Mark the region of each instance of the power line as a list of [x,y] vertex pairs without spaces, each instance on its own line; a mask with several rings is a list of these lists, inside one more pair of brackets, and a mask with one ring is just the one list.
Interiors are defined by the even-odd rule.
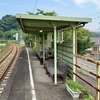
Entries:
[[37,4],[37,1],[39,0],[36,0],[33,10],[33,13]]

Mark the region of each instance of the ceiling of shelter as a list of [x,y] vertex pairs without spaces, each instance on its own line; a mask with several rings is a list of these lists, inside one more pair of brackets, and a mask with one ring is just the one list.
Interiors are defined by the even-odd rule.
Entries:
[[59,28],[60,29],[68,27],[72,25],[76,25],[75,26],[82,24],[85,24],[89,22],[91,22],[91,18],[85,18],[69,17],[53,16],[46,16],[34,15],[22,14],[18,14],[17,13],[16,18],[18,21],[23,31],[23,32],[27,33],[38,34],[36,33],[40,34],[40,30],[41,30],[45,33],[52,32],[54,31],[54,29],[53,25],[55,25],[58,31]]

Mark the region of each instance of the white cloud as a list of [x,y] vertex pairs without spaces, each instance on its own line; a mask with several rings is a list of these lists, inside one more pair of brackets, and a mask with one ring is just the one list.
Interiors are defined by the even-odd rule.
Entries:
[[100,0],[74,0],[74,1],[77,5],[81,6],[86,3],[90,2],[95,4],[96,5],[100,8]]
[[81,5],[91,0],[74,0],[76,4]]
[[100,9],[100,0],[92,0],[92,2],[98,6]]

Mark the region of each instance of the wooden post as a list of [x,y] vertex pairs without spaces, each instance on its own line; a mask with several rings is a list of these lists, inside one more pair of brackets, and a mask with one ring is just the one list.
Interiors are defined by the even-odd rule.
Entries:
[[[96,78],[96,86],[99,90],[100,88],[100,80],[97,76]],[[98,63],[96,69],[96,74],[100,76],[100,65]],[[100,91],[96,90],[96,100],[100,100],[99,92]]]

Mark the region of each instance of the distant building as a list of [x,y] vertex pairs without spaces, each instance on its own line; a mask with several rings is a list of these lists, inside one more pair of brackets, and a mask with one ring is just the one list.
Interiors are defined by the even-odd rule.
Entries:
[[90,58],[92,58],[96,60],[100,60],[100,37],[91,37],[91,41],[95,42],[95,46],[88,49],[86,50],[88,51],[90,55],[86,55]]
[[95,55],[96,54],[100,54],[100,37],[91,37],[91,39],[94,43],[95,41],[95,46],[91,48],[90,49],[90,54]]

